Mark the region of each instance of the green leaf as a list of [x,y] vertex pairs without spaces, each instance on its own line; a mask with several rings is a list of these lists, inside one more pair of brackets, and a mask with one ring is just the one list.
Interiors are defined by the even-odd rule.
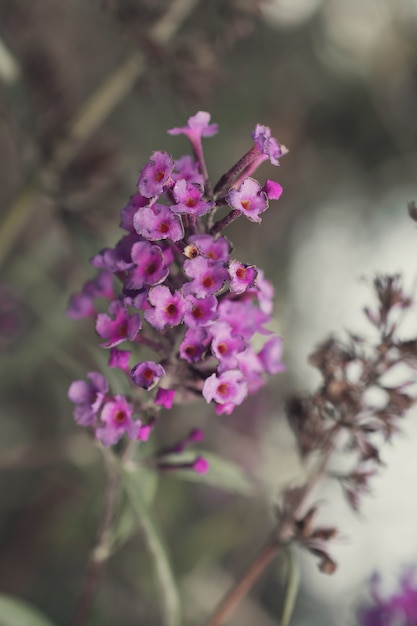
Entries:
[[121,472],[122,484],[131,506],[143,531],[149,552],[154,564],[156,583],[159,589],[160,600],[163,608],[164,625],[169,626],[180,626],[181,620],[180,598],[175,579],[164,543],[152,514],[146,503],[142,488],[140,471],[133,472],[128,470],[119,463],[119,468]]
[[[209,467],[207,474],[200,474],[191,470],[176,470],[169,474],[170,477],[196,482],[203,483],[220,489],[247,496],[254,494],[255,488],[254,484],[238,464],[210,452],[201,451],[197,452],[208,461]],[[186,452],[181,454],[177,454],[166,458],[173,463],[192,463],[196,456],[196,452]]]
[[5,595],[0,595],[0,626],[54,626],[54,624],[45,616],[34,607],[29,604],[14,597]]

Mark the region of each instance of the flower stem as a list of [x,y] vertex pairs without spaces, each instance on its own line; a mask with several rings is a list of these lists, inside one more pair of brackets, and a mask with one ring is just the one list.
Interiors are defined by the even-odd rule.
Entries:
[[220,626],[227,618],[252,587],[270,563],[278,554],[282,548],[279,544],[274,535],[261,549],[234,587],[228,592],[217,607],[205,626]]

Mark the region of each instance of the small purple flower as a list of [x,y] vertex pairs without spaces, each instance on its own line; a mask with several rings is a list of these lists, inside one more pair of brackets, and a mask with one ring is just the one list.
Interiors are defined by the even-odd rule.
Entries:
[[412,626],[417,623],[417,586],[414,579],[414,571],[410,569],[406,572],[401,581],[401,586],[399,592],[391,597],[385,599],[381,597],[377,589],[379,579],[376,575],[371,582],[371,590],[374,606],[361,609],[358,613],[358,618],[360,626]]
[[130,439],[137,439],[141,424],[140,420],[132,420],[133,409],[132,405],[128,403],[125,397],[121,395],[117,395],[111,400],[106,402],[101,412],[101,421],[104,425],[96,429],[96,436],[105,447],[113,445],[119,441],[125,432]]
[[172,326],[176,326],[182,322],[185,313],[190,304],[178,290],[172,294],[169,288],[163,285],[159,285],[150,289],[149,296],[149,300],[153,307],[145,311],[145,319],[155,328],[161,330],[167,325]]
[[69,318],[74,320],[78,320],[83,319],[89,317],[95,317],[96,311],[95,312],[94,299],[91,295],[81,292],[72,295],[70,298],[69,304],[67,308],[66,313]]
[[168,182],[169,178],[174,166],[174,162],[172,158],[167,152],[161,151],[157,151],[152,154],[148,163],[142,168],[137,185],[140,193],[147,198],[155,197],[161,194]]
[[164,239],[169,239],[175,242],[181,240],[184,235],[183,225],[180,217],[172,212],[169,207],[161,204],[153,204],[155,205],[144,207],[138,210],[133,219],[133,223],[137,233],[151,241],[158,241]]
[[133,223],[133,217],[139,208],[146,206],[149,202],[149,198],[146,197],[139,193],[135,193],[130,199],[128,203],[121,211],[120,228],[124,229],[131,233],[135,233],[135,229]]
[[267,195],[262,191],[258,182],[254,179],[250,178],[246,178],[238,190],[234,189],[231,189],[226,197],[227,203],[234,209],[244,215],[250,220],[254,222],[261,222],[259,215],[265,211],[268,207]]
[[243,351],[246,347],[246,343],[241,336],[233,334],[231,326],[224,322],[218,322],[209,328],[209,332],[212,337],[211,349],[214,356],[222,363],[226,364],[230,370],[237,366],[236,354]]
[[258,299],[259,304],[261,311],[267,315],[271,315],[273,308],[274,289],[271,283],[266,279],[265,279],[263,270],[258,269],[256,281],[256,291]]
[[102,347],[109,348],[116,346],[126,340],[134,341],[141,327],[141,320],[139,314],[130,315],[120,301],[113,301],[109,307],[109,312],[114,319],[107,314],[101,313],[97,315],[96,327],[96,331],[98,335],[107,341],[102,344]]
[[161,365],[152,361],[145,361],[134,366],[131,371],[131,377],[134,383],[148,391],[155,387],[158,383],[161,377],[165,376],[165,370]]
[[282,186],[278,183],[267,179],[261,191],[265,192],[269,200],[278,200],[282,194],[283,190]]
[[87,376],[90,382],[81,380],[75,381],[70,385],[68,392],[68,397],[76,406],[74,410],[74,419],[80,425],[87,426],[92,424],[95,420],[97,413],[101,406],[105,398],[108,391],[108,384],[104,376],[97,372],[90,372]]
[[229,264],[230,286],[231,291],[238,294],[244,293],[248,288],[253,286],[258,272],[255,266],[243,264],[236,260],[232,260]]
[[263,324],[269,321],[270,317],[257,308],[249,301],[224,299],[218,306],[219,320],[227,322],[232,328],[233,334],[241,335],[245,340],[249,341],[257,331],[263,334],[269,334],[269,331],[265,331]]
[[168,134],[173,135],[183,134],[187,136],[192,144],[195,139],[199,139],[202,137],[210,137],[214,135],[218,132],[218,125],[214,123],[209,124],[211,116],[208,112],[200,111],[195,115],[190,117],[188,120],[187,126],[174,128],[168,130]]
[[172,178],[176,181],[184,178],[187,182],[194,183],[200,185],[204,185],[204,178],[199,170],[197,161],[189,155],[185,155],[175,161],[174,171],[172,174]]
[[184,338],[180,345],[180,357],[190,363],[198,363],[206,352],[209,341],[209,337],[207,332],[204,328],[198,327],[196,328],[187,330],[184,336]]
[[184,317],[184,322],[191,328],[195,328],[208,325],[217,318],[217,306],[218,302],[216,296],[208,296],[204,298],[197,298],[190,294],[186,299],[190,302],[191,307],[186,310]]
[[94,266],[101,269],[105,269],[113,273],[124,271],[128,269],[132,266],[131,257],[131,248],[139,239],[136,233],[126,235],[116,244],[115,248],[108,248],[101,250],[99,254],[92,258],[90,262]]
[[176,182],[173,188],[173,193],[176,203],[169,208],[175,213],[183,213],[198,216],[206,215],[214,206],[214,202],[209,202],[202,199],[203,191],[201,187],[194,183],[188,183],[183,179]]
[[258,357],[265,371],[271,374],[276,374],[285,370],[285,366],[282,362],[282,338],[278,336],[272,336],[265,344],[258,354]]
[[127,372],[130,369],[129,366],[130,351],[126,350],[120,350],[116,348],[112,348],[110,352],[109,362],[108,363],[110,368],[117,368]]
[[197,457],[192,466],[193,470],[202,475],[207,473],[209,470],[209,464],[207,460],[202,457]]
[[199,253],[214,262],[220,261],[227,262],[229,259],[229,255],[230,245],[228,241],[225,237],[217,237],[215,240],[211,235],[205,234],[198,234],[190,237],[188,241],[192,244],[195,244]]
[[156,393],[155,400],[155,404],[163,407],[167,409],[171,409],[173,405],[176,393],[176,391],[172,389],[166,389],[159,387]]
[[183,288],[184,294],[193,294],[198,297],[203,297],[217,293],[223,286],[228,277],[227,270],[219,263],[212,263],[207,259],[200,256],[184,261],[184,270],[187,276],[193,279],[190,283],[186,283]]
[[158,245],[153,245],[146,241],[141,241],[133,245],[131,254],[132,260],[135,265],[129,270],[125,284],[126,289],[140,289],[145,285],[155,285],[164,281],[169,272],[169,268],[165,267],[163,254],[161,249]]
[[213,374],[205,380],[203,388],[203,396],[208,403],[213,400],[219,404],[226,404],[235,406],[241,404],[247,395],[247,386],[241,373],[237,370],[228,370],[219,375]]
[[268,158],[273,165],[279,165],[278,159],[288,152],[286,148],[278,143],[275,138],[272,137],[270,128],[259,124],[257,124],[251,135],[260,154],[265,155],[265,159]]

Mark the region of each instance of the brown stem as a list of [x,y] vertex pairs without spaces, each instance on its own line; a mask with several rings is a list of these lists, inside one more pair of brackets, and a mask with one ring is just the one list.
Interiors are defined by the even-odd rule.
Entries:
[[206,626],[220,626],[232,612],[242,599],[246,596],[248,592],[272,560],[275,558],[282,548],[277,542],[275,537],[272,537],[263,547],[254,559],[238,582],[227,594],[222,600],[206,624]]
[[327,439],[324,443],[322,455],[304,488],[300,493],[300,498],[293,502],[293,507],[285,513],[276,529],[269,540],[252,562],[236,584],[225,596],[213,613],[206,626],[220,626],[227,618],[246,595],[273,558],[294,540],[296,523],[302,516],[304,511],[308,506],[314,490],[324,475],[330,457],[334,449],[341,427],[337,423],[330,431]]
[[110,531],[114,516],[117,499],[119,483],[119,478],[115,469],[107,455],[104,455],[108,475],[108,479],[103,516],[98,534],[96,546],[92,552],[89,562],[84,580],[82,592],[79,600],[71,626],[85,626],[90,615],[97,591],[100,577],[104,564],[108,559],[110,555]]

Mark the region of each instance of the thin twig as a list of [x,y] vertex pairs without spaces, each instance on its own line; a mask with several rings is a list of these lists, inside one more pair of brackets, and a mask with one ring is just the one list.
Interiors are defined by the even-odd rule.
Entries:
[[[56,146],[49,160],[32,173],[27,182],[10,206],[0,227],[0,263],[5,260],[26,222],[29,213],[34,207],[42,194],[42,190],[56,187],[59,177],[72,161],[89,138],[103,123],[119,104],[123,102],[146,69],[146,58],[141,52],[135,52],[108,77],[104,81],[78,110],[69,124],[65,136]],[[173,0],[166,12],[149,31],[149,39],[158,45],[166,45],[174,36],[197,4],[199,0]]]
[[294,501],[291,510],[286,511],[272,535],[234,586],[225,596],[217,607],[205,626],[220,626],[234,610],[239,603],[247,594],[271,561],[285,548],[293,541],[295,534],[294,530],[296,521],[300,519],[303,513],[308,507],[315,489],[323,477],[331,455],[335,448],[340,429],[338,424],[331,430],[324,447],[324,451],[304,488],[300,492],[300,497],[298,501]]

